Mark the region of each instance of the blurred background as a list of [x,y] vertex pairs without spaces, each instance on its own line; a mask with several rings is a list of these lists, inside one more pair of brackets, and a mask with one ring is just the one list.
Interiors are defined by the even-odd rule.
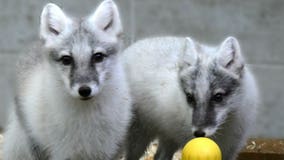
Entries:
[[[125,38],[125,47],[140,39],[148,37],[168,35],[185,36],[189,36],[201,42],[216,45],[220,43],[226,36],[234,36],[239,39],[244,53],[248,62],[256,75],[261,91],[261,99],[262,103],[259,109],[259,114],[257,122],[253,129],[253,136],[258,137],[284,138],[284,72],[284,0],[115,0],[119,7],[124,24]],[[20,54],[24,54],[38,39],[39,17],[43,6],[48,2],[53,2],[59,5],[68,13],[75,16],[83,16],[92,12],[100,1],[98,0],[57,0],[53,1],[37,0],[0,0],[0,111],[0,127],[4,128],[7,121],[9,106],[13,101],[15,65]]]

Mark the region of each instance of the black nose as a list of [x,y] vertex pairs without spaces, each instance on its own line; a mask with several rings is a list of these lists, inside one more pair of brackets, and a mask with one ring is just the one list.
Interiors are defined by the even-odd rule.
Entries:
[[205,132],[201,130],[198,130],[194,132],[194,136],[197,137],[205,137]]
[[86,97],[90,96],[91,92],[91,88],[87,86],[82,86],[78,89],[80,90],[78,91],[81,96],[86,98]]

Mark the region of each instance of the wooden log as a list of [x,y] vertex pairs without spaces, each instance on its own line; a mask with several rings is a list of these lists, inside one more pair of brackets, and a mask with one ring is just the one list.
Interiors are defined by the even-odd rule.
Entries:
[[284,140],[282,139],[257,139],[253,138],[255,139],[250,139],[247,143],[247,144],[239,155],[238,160],[284,160]]

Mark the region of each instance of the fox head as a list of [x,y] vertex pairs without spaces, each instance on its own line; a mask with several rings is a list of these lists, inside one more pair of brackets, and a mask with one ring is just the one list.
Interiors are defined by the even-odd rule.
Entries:
[[122,32],[122,27],[117,7],[112,0],[104,0],[92,14],[84,18],[78,19],[72,18],[66,15],[57,5],[50,3],[44,7],[41,15],[40,26],[40,37],[45,50],[44,54],[48,57],[48,62],[58,78],[58,81],[62,83],[67,91],[74,97],[86,100],[91,98],[100,92],[104,85],[104,82],[111,76],[111,72],[115,65],[120,45],[120,35]]
[[233,114],[233,112],[238,105],[241,93],[239,92],[244,69],[244,62],[241,53],[239,44],[236,38],[229,37],[222,42],[222,44],[218,47],[206,47],[194,42],[191,38],[187,38],[186,50],[184,54],[182,67],[180,72],[181,82],[181,86],[183,89],[189,106],[192,107],[193,112],[192,119],[192,131],[194,136],[198,137],[202,137],[206,136],[209,137],[214,135],[225,121],[229,114]]

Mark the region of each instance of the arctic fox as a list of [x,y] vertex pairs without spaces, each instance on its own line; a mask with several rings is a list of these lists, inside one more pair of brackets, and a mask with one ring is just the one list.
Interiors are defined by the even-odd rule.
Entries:
[[134,109],[134,120],[131,125],[129,133],[126,155],[127,160],[137,160],[144,152],[150,141],[156,138],[159,140],[159,146],[154,158],[156,160],[171,160],[174,152],[184,146],[187,141],[194,137],[210,137],[216,141],[221,148],[223,155],[223,160],[233,160],[244,144],[248,136],[248,131],[254,119],[258,100],[258,93],[256,84],[252,75],[244,61],[237,38],[229,37],[219,46],[215,47],[211,47],[197,43],[190,38],[165,37],[142,40],[131,46],[123,52],[123,58],[133,99]]
[[4,155],[4,160],[43,160],[47,159],[52,160],[110,160],[116,155],[120,147],[124,142],[131,117],[131,100],[127,82],[120,60],[119,52],[121,41],[120,35],[122,31],[121,23],[117,7],[112,0],[105,0],[99,6],[94,13],[83,19],[73,19],[66,15],[59,7],[54,4],[48,4],[44,7],[41,15],[40,34],[41,42],[36,50],[32,53],[28,55],[19,63],[19,68],[18,89],[15,104],[12,114],[10,123],[5,134]]

